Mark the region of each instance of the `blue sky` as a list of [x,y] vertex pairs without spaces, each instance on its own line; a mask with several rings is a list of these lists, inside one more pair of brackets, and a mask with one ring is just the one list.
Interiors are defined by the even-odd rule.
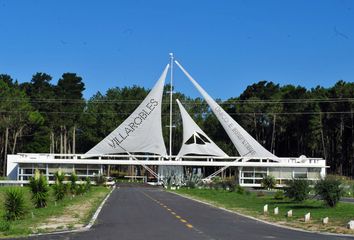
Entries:
[[[233,96],[238,96],[247,86],[260,80],[266,80],[281,84],[292,84],[313,87],[317,85],[331,86],[338,80],[354,81],[354,0],[271,0],[189,1],[185,0],[171,1],[127,1],[77,1],[63,0],[59,1],[37,0],[0,0],[0,73],[7,73],[21,82],[30,80],[35,71],[45,72],[53,76],[53,84],[65,72],[75,72],[82,76],[86,85],[85,98],[91,97],[97,91],[105,92],[109,87],[139,85],[151,88],[169,60],[168,53],[173,52],[181,63],[214,98],[226,99]],[[194,97],[200,95],[179,71],[175,71],[176,89]]]

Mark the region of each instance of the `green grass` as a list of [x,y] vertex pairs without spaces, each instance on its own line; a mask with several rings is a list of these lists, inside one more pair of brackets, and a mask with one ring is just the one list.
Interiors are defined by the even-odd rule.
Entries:
[[[82,195],[74,197],[66,196],[63,200],[59,201],[55,204],[55,199],[51,188],[49,196],[50,195],[47,207],[38,209],[34,207],[34,205],[31,201],[31,194],[29,188],[23,187],[25,194],[27,214],[20,220],[10,222],[10,227],[8,230],[0,229],[0,237],[12,237],[23,236],[38,232],[46,232],[55,230],[55,229],[43,227],[37,230],[37,226],[44,226],[52,219],[59,218],[66,215],[74,217],[75,223],[70,223],[65,228],[73,228],[75,224],[87,224],[93,214],[99,205],[110,190],[105,187],[96,187],[92,186],[90,191]],[[4,213],[4,198],[7,187],[0,187],[0,224],[5,221],[3,217]],[[74,210],[79,208],[81,204],[86,204],[88,207],[78,212]],[[62,229],[66,226],[58,226],[56,230]]]
[[[222,207],[261,219],[295,227],[311,230],[347,233],[354,234],[354,232],[345,228],[348,221],[354,219],[354,204],[346,203],[340,203],[334,208],[330,208],[324,205],[323,201],[315,200],[307,200],[302,203],[294,203],[288,199],[280,200],[276,200],[271,196],[266,196],[258,197],[255,193],[245,194],[239,194],[235,192],[230,192],[222,190],[198,189],[181,189],[174,191],[180,194],[189,196],[193,198],[208,202],[214,205]],[[303,219],[305,214],[309,212],[311,213],[311,219],[310,223],[305,223]],[[263,206],[268,203],[269,213],[265,215],[263,212]],[[293,218],[287,218],[286,215],[287,211],[293,209]],[[325,225],[321,224],[324,217],[329,217],[329,224]],[[276,207],[279,207],[279,215],[274,215],[272,210]]]

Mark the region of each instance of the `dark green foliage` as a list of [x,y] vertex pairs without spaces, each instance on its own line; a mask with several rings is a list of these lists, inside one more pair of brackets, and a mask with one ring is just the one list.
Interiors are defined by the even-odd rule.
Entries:
[[86,193],[88,191],[90,191],[91,187],[91,181],[90,177],[86,177],[85,182]]
[[57,183],[53,184],[52,189],[53,187],[53,193],[56,200],[58,201],[62,200],[65,196],[67,192],[67,185],[64,184],[59,182],[55,182]]
[[96,175],[94,178],[94,182],[95,180],[96,185],[100,186],[105,185],[106,181],[106,177],[104,175],[98,174],[100,175]]
[[236,191],[238,194],[242,194],[242,195],[246,192],[244,188],[239,185],[236,185]]
[[79,195],[83,195],[86,191],[86,185],[84,184],[78,184],[76,188],[76,194]]
[[301,202],[307,199],[308,199],[310,190],[309,182],[305,180],[301,179],[294,179],[290,181],[285,189],[285,196],[291,199],[296,202]]
[[55,181],[55,185],[54,183],[52,187],[53,188],[53,192],[54,196],[57,201],[62,200],[65,196],[67,192],[67,185],[63,183],[64,179],[65,179],[65,175],[60,171],[59,171],[54,174]]
[[11,226],[9,220],[0,220],[0,232],[5,232],[10,230]]
[[339,201],[344,192],[342,188],[341,187],[342,182],[338,179],[329,177],[326,178],[317,182],[315,186],[315,190],[316,194],[317,195],[323,200],[324,200],[329,207],[335,207],[336,205]]
[[274,195],[274,199],[277,200],[283,200],[285,196],[284,197],[284,192],[282,190],[278,190]]
[[69,190],[70,188],[70,192],[73,194],[76,194],[77,192],[77,181],[79,180],[78,177],[74,171],[69,177],[70,185]]
[[274,177],[270,175],[267,175],[269,176],[265,176],[262,180],[261,183],[262,187],[269,190],[274,188],[276,184],[276,181]]
[[[4,216],[6,220],[10,221],[17,220],[23,217],[26,212],[25,202],[23,190],[22,189],[18,187],[13,187],[15,188],[9,188],[6,192],[4,205],[5,209],[5,214]],[[1,228],[5,228],[8,226],[6,226],[2,224]]]
[[30,178],[29,185],[30,189],[32,193],[32,200],[34,203],[36,208],[42,208],[47,206],[48,197],[48,193],[49,189],[48,184],[46,177],[41,174],[36,169],[35,176]]

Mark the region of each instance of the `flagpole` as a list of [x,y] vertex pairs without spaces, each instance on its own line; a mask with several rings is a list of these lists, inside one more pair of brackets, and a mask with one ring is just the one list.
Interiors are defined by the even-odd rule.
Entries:
[[170,59],[170,69],[171,67],[170,76],[170,118],[169,135],[169,150],[170,160],[172,160],[172,126],[173,128],[172,121],[172,115],[173,93],[173,71],[174,57],[173,53],[169,53]]

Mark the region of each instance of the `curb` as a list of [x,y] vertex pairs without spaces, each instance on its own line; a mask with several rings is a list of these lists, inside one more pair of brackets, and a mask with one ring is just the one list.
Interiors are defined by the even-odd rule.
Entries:
[[71,233],[88,231],[93,225],[97,218],[104,205],[112,193],[116,188],[114,185],[111,191],[110,191],[97,209],[87,225],[83,227],[77,229],[61,231],[57,231],[45,233],[31,234],[27,236],[29,237],[41,236],[48,235],[60,234],[67,233]]
[[175,192],[169,191],[168,192],[179,196],[193,201],[201,203],[210,207],[216,208],[224,211],[238,215],[247,218],[273,226],[290,230],[302,232],[307,233],[323,235],[331,236],[344,237],[349,237],[354,238],[354,235],[348,234],[331,233],[329,232],[312,231],[301,229],[283,225],[267,221],[250,216],[234,211],[227,209],[222,207],[216,206],[208,202],[203,201],[198,199],[195,199],[189,196],[183,195]]

